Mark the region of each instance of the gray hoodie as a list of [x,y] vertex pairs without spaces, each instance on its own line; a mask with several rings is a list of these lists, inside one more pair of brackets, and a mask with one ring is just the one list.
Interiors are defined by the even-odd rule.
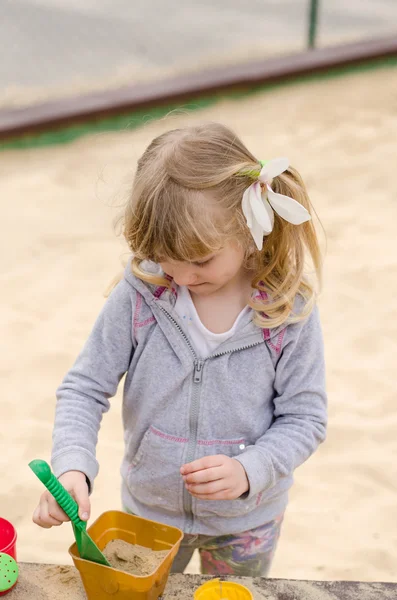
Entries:
[[[123,416],[125,453],[121,468],[123,505],[128,510],[144,517],[179,527],[187,533],[218,535],[236,533],[254,528],[273,519],[285,510],[295,468],[305,461],[325,438],[326,420],[326,401],[322,336],[317,307],[304,322],[276,329],[261,329],[252,323],[252,311],[248,312],[234,336],[219,346],[213,355],[205,359],[198,357],[174,309],[176,290],[149,285],[133,276],[128,264],[124,278],[116,287],[105,304],[81,353],[59,387],[53,441],[52,467],[57,477],[70,469],[84,472],[92,486],[99,469],[95,454],[98,433],[102,417],[124,374]],[[181,466],[198,458],[220,453],[236,459],[244,466],[249,482],[249,492],[236,500],[207,501],[194,498],[186,490],[180,472]]]

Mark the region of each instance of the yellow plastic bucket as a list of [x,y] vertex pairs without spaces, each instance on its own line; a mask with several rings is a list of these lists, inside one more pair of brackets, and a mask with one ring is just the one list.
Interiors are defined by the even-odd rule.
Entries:
[[101,551],[111,540],[119,539],[132,544],[137,544],[155,550],[170,550],[164,559],[154,572],[147,576],[136,576],[122,571],[85,560],[80,558],[77,547],[75,543],[69,548],[69,552],[80,575],[87,595],[88,600],[132,600],[157,600],[163,593],[173,561],[177,553],[183,537],[182,531],[176,528],[119,511],[109,511],[102,514],[87,530],[90,535]]
[[224,581],[221,582],[219,579],[214,579],[204,584],[197,589],[194,594],[194,600],[253,600],[253,596],[249,589],[242,585],[234,582]]

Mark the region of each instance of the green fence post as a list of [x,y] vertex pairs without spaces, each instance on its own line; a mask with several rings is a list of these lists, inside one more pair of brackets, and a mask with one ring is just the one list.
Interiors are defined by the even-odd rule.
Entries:
[[319,0],[310,0],[310,6],[309,25],[308,40],[308,44],[309,48],[314,48],[315,46],[316,35],[318,18],[318,10]]

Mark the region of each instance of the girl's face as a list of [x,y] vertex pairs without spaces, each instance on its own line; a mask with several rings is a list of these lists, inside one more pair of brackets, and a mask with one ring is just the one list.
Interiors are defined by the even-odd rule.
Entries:
[[221,250],[204,258],[199,259],[195,262],[188,262],[166,261],[160,263],[164,272],[173,278],[174,282],[179,286],[186,286],[192,293],[203,295],[208,295],[219,290],[229,284],[239,284],[240,280],[246,275],[246,271],[243,265],[244,261],[244,250],[241,245],[234,242],[228,242]]

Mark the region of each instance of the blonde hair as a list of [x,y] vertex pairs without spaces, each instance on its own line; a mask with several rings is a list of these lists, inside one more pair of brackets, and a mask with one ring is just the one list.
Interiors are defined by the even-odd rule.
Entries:
[[[245,249],[246,266],[254,271],[252,286],[260,292],[259,299],[251,299],[250,305],[256,312],[254,321],[259,327],[272,328],[306,318],[314,306],[317,289],[304,274],[305,258],[308,252],[319,284],[321,280],[321,261],[318,241],[312,220],[296,227],[275,214],[273,231],[266,237],[261,252],[256,248],[242,212],[241,203],[244,192],[252,182],[252,171],[260,171],[261,165],[232,131],[221,124],[210,123],[170,131],[154,139],[139,160],[132,191],[124,213],[123,233],[133,254],[132,271],[138,278],[156,285],[170,286],[170,282],[163,277],[145,272],[141,264],[146,259],[159,263],[164,260],[189,261],[204,257],[221,249],[228,240],[238,240]],[[298,172],[292,167],[273,180],[272,187],[275,192],[292,197],[311,212],[311,205],[303,182]],[[293,308],[297,294],[304,298],[304,305],[297,315]]]

